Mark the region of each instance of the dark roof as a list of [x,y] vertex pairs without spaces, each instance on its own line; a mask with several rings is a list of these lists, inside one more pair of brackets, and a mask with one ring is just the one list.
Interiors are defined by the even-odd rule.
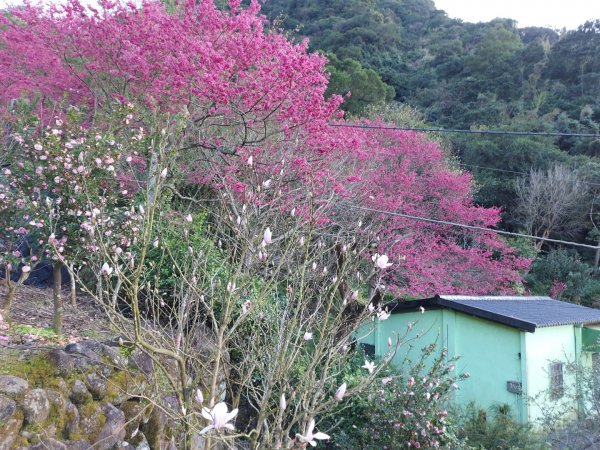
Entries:
[[414,311],[421,307],[432,309],[447,308],[523,330],[533,332],[536,328],[575,324],[582,325],[600,323],[600,310],[564,302],[547,297],[490,296],[438,295],[432,298],[394,303],[391,309],[392,314],[404,311]]

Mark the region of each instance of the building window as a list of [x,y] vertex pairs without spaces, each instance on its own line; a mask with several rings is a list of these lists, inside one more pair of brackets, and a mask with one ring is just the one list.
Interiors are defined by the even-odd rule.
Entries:
[[552,400],[556,400],[562,398],[564,395],[564,364],[561,362],[555,362],[550,365],[550,396]]

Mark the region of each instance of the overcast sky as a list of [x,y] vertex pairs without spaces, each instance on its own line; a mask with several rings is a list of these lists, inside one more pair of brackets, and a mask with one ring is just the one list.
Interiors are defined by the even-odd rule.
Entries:
[[[516,19],[519,27],[534,26],[549,26],[556,29],[574,29],[589,19],[600,19],[600,0],[434,0],[437,8],[446,11],[450,17],[459,18],[467,22],[486,22],[498,17]],[[9,4],[19,4],[21,0],[0,0],[0,8]],[[82,0],[87,3],[93,0]],[[54,0],[45,0],[49,2]]]
[[437,8],[446,11],[450,17],[459,18],[467,22],[486,22],[498,17],[516,19],[519,27],[534,26],[547,26],[558,29],[575,29],[589,19],[600,19],[600,0],[434,0]]

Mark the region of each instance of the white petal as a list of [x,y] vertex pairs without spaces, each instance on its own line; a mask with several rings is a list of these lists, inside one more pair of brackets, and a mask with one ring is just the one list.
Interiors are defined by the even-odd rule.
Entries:
[[213,421],[213,416],[212,418],[211,412],[208,408],[204,407],[203,406],[201,413],[201,414],[204,418],[208,420]]
[[226,420],[224,421],[228,422],[232,420],[232,419],[236,417],[239,411],[237,408],[236,408],[226,415]]
[[269,227],[268,226],[264,232],[263,240],[265,243],[266,244],[271,244],[272,242],[272,233]]
[[222,427],[229,429],[233,431],[234,429],[235,431],[235,428],[233,424],[227,423]]
[[317,444],[315,440],[311,440],[309,443],[312,447],[316,447]]
[[313,437],[316,439],[321,440],[325,440],[330,439],[330,436],[326,434],[321,432],[316,432]]
[[311,437],[315,426],[315,420],[313,419],[311,419],[308,426],[306,435],[307,437]]

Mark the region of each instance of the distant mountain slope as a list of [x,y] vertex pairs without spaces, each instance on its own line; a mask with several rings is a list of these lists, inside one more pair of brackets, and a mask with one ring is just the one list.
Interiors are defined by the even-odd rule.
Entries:
[[516,28],[516,22],[509,19],[499,19],[486,23],[473,24],[450,18],[430,0],[267,0],[262,8],[269,18],[280,18],[285,28],[299,30],[300,35],[309,37],[313,48],[335,53],[339,59],[351,58],[376,71],[386,83],[394,87],[397,100],[412,104],[424,110],[431,121],[447,126],[497,125],[510,122],[511,118],[527,112],[543,115],[559,109],[566,112],[570,119],[578,121],[583,106],[592,105],[592,122],[600,123],[600,22],[590,22],[578,30],[561,35],[547,28]]

